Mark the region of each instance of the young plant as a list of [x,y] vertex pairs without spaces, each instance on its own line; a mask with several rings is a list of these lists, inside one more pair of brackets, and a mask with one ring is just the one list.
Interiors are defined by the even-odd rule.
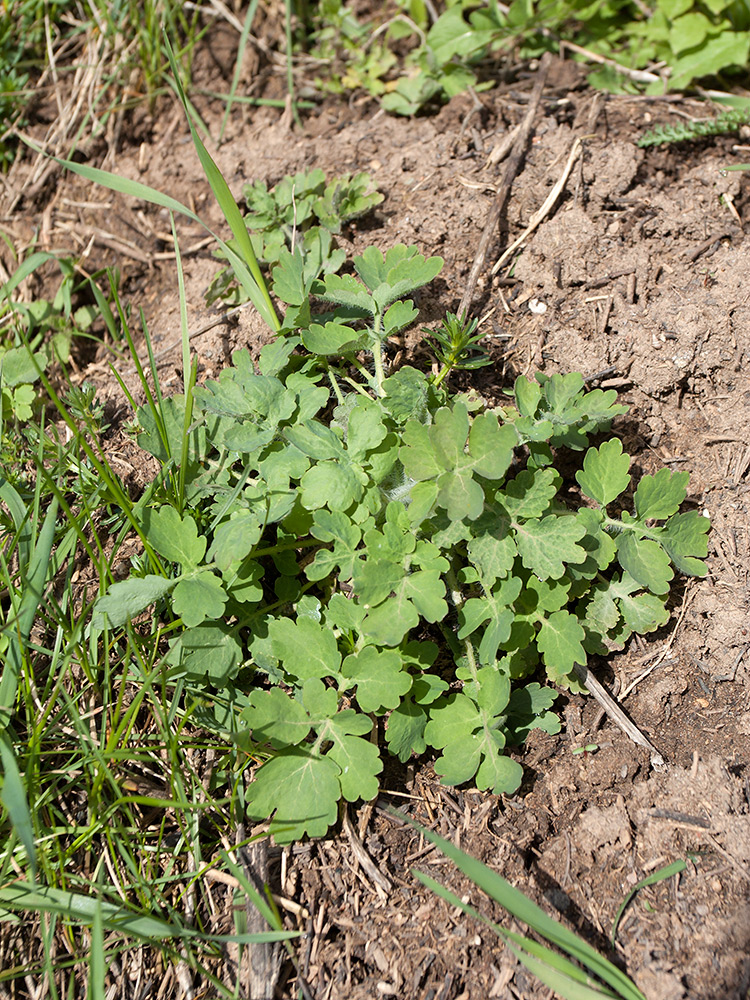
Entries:
[[[573,668],[667,622],[666,600],[674,570],[703,575],[708,521],[697,512],[677,513],[686,494],[687,474],[664,470],[640,480],[630,513],[619,498],[630,488],[629,459],[617,437],[590,448],[588,439],[624,411],[611,391],[586,392],[580,374],[517,378],[511,404],[492,410],[450,394],[412,367],[386,373],[381,341],[417,314],[404,297],[439,271],[442,262],[398,245],[384,255],[372,247],[354,261],[355,275],[306,277],[301,255],[285,251],[273,273],[273,290],[289,304],[282,337],[262,350],[257,372],[246,350],[217,379],[194,389],[195,417],[186,455],[184,507],[180,510],[156,496],[141,510],[143,534],[165,568],[163,573],[142,571],[114,585],[96,603],[91,634],[119,627],[157,600],[172,641],[167,660],[170,679],[184,682],[209,705],[218,690],[233,708],[216,712],[213,725],[247,750],[269,756],[248,788],[248,812],[259,819],[273,814],[272,833],[281,842],[324,833],[338,816],[338,801],[376,796],[383,759],[369,736],[376,718],[386,719],[386,746],[403,761],[432,747],[440,752],[435,768],[448,785],[471,781],[498,794],[515,792],[523,772],[507,750],[537,726],[556,732],[555,689],[535,679],[540,675],[559,687],[576,687]],[[584,453],[576,506],[564,503],[552,455],[562,448]],[[164,462],[164,448],[144,408],[140,443]],[[339,304],[324,322],[311,321],[309,295]],[[372,373],[358,360],[361,351],[372,351]],[[181,399],[176,396],[174,428],[180,428]]]
[[741,108],[722,112],[714,118],[694,121],[683,121],[667,125],[660,125],[640,137],[638,141],[638,146],[644,148],[657,145],[686,141],[701,137],[725,134],[737,131],[741,126],[750,123],[750,108]]
[[483,339],[483,335],[477,334],[478,320],[474,319],[470,321],[464,314],[461,318],[449,312],[438,329],[434,331],[422,330],[435,342],[432,346],[441,367],[435,379],[434,385],[437,389],[453,370],[474,370],[492,364],[489,356],[483,351],[475,352],[471,350]]
[[[624,410],[613,391],[586,391],[579,373],[516,379],[509,405],[492,409],[458,395],[410,366],[387,371],[384,343],[418,316],[410,295],[438,275],[443,261],[399,244],[384,253],[371,246],[353,260],[354,274],[325,273],[297,247],[280,249],[271,288],[287,312],[278,320],[245,226],[223,178],[193,130],[195,144],[243,254],[222,245],[234,267],[253,281],[254,298],[278,336],[255,361],[242,349],[218,378],[196,388],[186,362],[186,396],[154,397],[138,411],[139,443],[162,463],[162,474],[129,515],[146,548],[129,577],[113,584],[96,602],[86,638],[95,645],[152,606],[171,647],[160,664],[165,680],[201,703],[201,723],[263,762],[247,790],[247,813],[258,819],[272,816],[271,831],[279,843],[324,834],[337,819],[339,801],[374,798],[383,761],[369,735],[382,717],[388,750],[404,761],[431,748],[442,752],[434,765],[445,782],[512,794],[520,785],[522,768],[507,751],[535,728],[558,732],[554,686],[576,688],[575,667],[667,622],[666,602],[674,570],[704,576],[708,522],[697,510],[680,513],[689,475],[664,469],[641,480],[629,506],[630,460],[616,436],[590,448],[589,435],[606,431]],[[565,493],[553,460],[560,449],[583,453],[578,495]],[[476,337],[470,324],[447,320],[442,347],[453,366]],[[77,165],[70,168],[179,211],[188,211],[160,193]],[[312,313],[317,301],[333,306],[329,313]]]
[[[336,247],[333,237],[340,232],[344,224],[364,215],[383,200],[383,196],[372,189],[370,174],[364,173],[341,177],[327,183],[324,172],[319,168],[310,172],[285,177],[270,193],[263,181],[245,185],[243,192],[248,210],[245,221],[257,259],[270,267],[279,262],[282,250],[299,248],[304,261],[315,261],[316,276],[339,271],[345,260],[345,253]],[[234,305],[246,299],[231,269],[224,267],[216,274],[206,294],[206,301],[209,305],[218,299]],[[220,259],[227,259],[219,249],[215,255]],[[235,249],[234,241],[228,243]]]

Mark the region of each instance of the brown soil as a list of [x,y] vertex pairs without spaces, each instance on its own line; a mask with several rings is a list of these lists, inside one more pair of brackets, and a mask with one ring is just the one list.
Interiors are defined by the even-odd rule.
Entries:
[[[556,208],[528,240],[509,281],[482,280],[474,301],[496,363],[473,378],[477,390],[492,400],[520,372],[580,371],[596,385],[617,387],[630,412],[617,426],[639,474],[667,466],[691,471],[690,501],[712,517],[708,578],[679,583],[671,621],[661,632],[594,667],[610,690],[618,682],[623,706],[669,762],[662,772],[583,696],[562,698],[565,725],[559,737],[535,733],[521,754],[527,777],[513,800],[440,786],[428,761],[389,769],[377,804],[356,809],[352,819],[372,860],[393,884],[386,892],[363,871],[344,832],[287,853],[283,867],[272,850],[270,876],[276,890],[310,911],[300,964],[314,1000],[353,1000],[393,996],[409,1000],[549,997],[492,934],[426,892],[409,873],[415,863],[491,915],[480,894],[384,806],[397,806],[477,856],[605,952],[617,906],[638,880],[678,858],[689,858],[685,872],[639,892],[620,923],[614,955],[651,1000],[740,1000],[750,991],[750,620],[748,595],[750,482],[750,302],[746,174],[721,172],[733,158],[731,137],[654,151],[637,149],[636,139],[649,120],[668,121],[675,104],[595,94],[570,64],[557,63],[550,75],[530,147],[493,247],[496,255],[521,232],[562,171],[575,136],[590,136]],[[349,252],[403,242],[446,258],[444,273],[421,294],[422,323],[456,308],[502,168],[484,166],[495,143],[523,115],[533,73],[504,89],[482,94],[478,111],[468,95],[413,121],[388,117],[370,100],[327,101],[297,129],[276,109],[251,110],[235,118],[216,159],[234,191],[253,178],[274,184],[285,174],[321,166],[329,176],[368,169],[386,200],[363,224],[348,228],[339,242]],[[54,185],[17,204],[8,225],[19,238],[39,226],[41,245],[88,253],[83,266],[117,265],[126,301],[145,310],[167,391],[180,389],[179,322],[176,275],[164,212],[61,175]],[[113,159],[117,171],[192,203],[211,225],[222,227],[182,119],[171,104],[152,123],[138,119]],[[238,345],[257,350],[267,335],[249,310],[192,340],[203,377],[216,375]],[[180,220],[191,329],[215,316],[202,297],[217,267],[208,248],[191,249],[205,234]],[[80,372],[129,418],[102,352],[79,360]],[[119,455],[136,490],[154,471],[133,447]],[[204,120],[215,133],[222,107],[198,102]],[[298,984],[290,968],[276,996],[297,997]],[[426,364],[415,332],[405,347]],[[591,741],[599,750],[586,756],[571,751]],[[165,995],[183,995],[176,979]]]

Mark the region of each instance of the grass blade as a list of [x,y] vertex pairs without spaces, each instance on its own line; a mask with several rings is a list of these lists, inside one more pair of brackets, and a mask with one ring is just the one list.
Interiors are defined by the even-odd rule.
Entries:
[[184,108],[193,141],[206,177],[225,218],[231,229],[238,246],[243,262],[249,270],[265,305],[264,312],[254,303],[268,324],[274,331],[278,331],[280,326],[252,245],[247,227],[236,202],[223,175],[214,161],[197,133],[190,110],[178,73],[171,46],[165,41],[180,98]]
[[[265,286],[260,288],[249,267],[197,214],[174,198],[140,182],[97,168],[67,160],[55,158],[57,162],[67,170],[108,189],[158,206],[183,215],[202,226],[216,241],[227,256],[240,283],[266,324],[274,331],[278,331],[280,324]],[[243,219],[233,198],[232,202],[238,217]],[[252,253],[248,232],[243,223],[246,239]],[[38,152],[43,152],[40,148],[30,144]],[[263,278],[258,267],[257,272]]]
[[33,881],[37,878],[37,862],[34,838],[34,831],[23,780],[20,773],[14,752],[6,732],[1,732],[0,737],[0,761],[3,773],[3,782],[0,791],[0,800],[6,809],[11,822],[26,852]]
[[0,681],[0,731],[6,730],[13,715],[19,675],[22,667],[23,647],[29,636],[36,612],[41,600],[48,573],[54,537],[58,507],[57,501],[53,500],[49,506],[32,555],[29,564],[27,577],[23,583],[23,592],[15,621],[9,631],[9,641],[5,663]]
[[238,47],[236,62],[225,111],[221,124],[219,134],[219,142],[222,141],[224,133],[241,76],[242,60],[253,23],[259,0],[251,0],[243,25]]
[[508,882],[481,862],[462,851],[450,842],[431,831],[409,820],[429,841],[437,846],[472,881],[519,920],[526,924],[541,936],[587,968],[591,973],[614,989],[617,995],[630,1000],[645,1000],[642,994],[632,982],[629,977],[574,933],[547,915],[544,911]]
[[680,859],[666,866],[665,866],[641,880],[634,886],[626,896],[620,906],[615,917],[611,934],[611,943],[614,948],[619,923],[625,910],[634,896],[640,889],[659,882],[685,870],[687,866],[686,861]]

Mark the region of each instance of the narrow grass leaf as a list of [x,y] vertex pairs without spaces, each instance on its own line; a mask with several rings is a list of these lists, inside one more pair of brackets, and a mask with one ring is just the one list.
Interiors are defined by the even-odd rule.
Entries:
[[17,882],[0,888],[0,919],[4,909],[16,912],[31,911],[58,915],[88,925],[93,925],[98,910],[101,916],[102,927],[108,931],[121,933],[151,942],[179,938],[221,942],[239,941],[247,943],[285,940],[299,936],[298,932],[279,930],[242,935],[216,935],[204,934],[191,928],[165,921],[153,916],[137,913],[95,897],[47,886],[32,887],[29,883]]
[[457,848],[451,843],[433,832],[410,821],[417,828],[421,830],[425,838],[440,848],[446,856],[450,858],[463,873],[514,916],[525,923],[537,933],[578,961],[628,1000],[646,1000],[628,976],[571,931],[547,915],[544,911],[498,874],[479,861]]
[[247,227],[236,202],[223,175],[206,148],[196,131],[185,94],[180,80],[171,46],[167,39],[165,42],[178,92],[184,108],[191,134],[200,162],[210,186],[238,245],[243,262],[249,270],[263,304],[263,309],[253,300],[256,307],[270,327],[277,333],[280,328],[280,324],[270,297],[252,245]]
[[104,946],[103,921],[101,902],[97,900],[98,904],[95,909],[91,937],[91,944],[89,964],[89,972],[86,995],[87,1000],[105,1000],[105,988],[106,964]]
[[54,536],[58,505],[57,501],[53,500],[48,509],[30,561],[16,620],[9,632],[9,640],[5,663],[0,681],[0,731],[7,729],[13,714],[19,677],[23,658],[23,646],[28,638],[47,578]]
[[11,822],[26,852],[33,881],[37,875],[37,862],[33,827],[24,784],[13,749],[5,731],[0,736],[0,761],[2,765],[3,781],[0,791],[0,800],[6,809]]
[[243,25],[238,46],[236,62],[229,93],[226,99],[226,109],[221,123],[219,135],[219,143],[222,140],[240,80],[243,60],[259,0],[252,0],[248,8]]
[[[217,242],[229,259],[241,284],[266,324],[274,331],[278,330],[280,325],[267,292],[262,290],[254,279],[248,265],[195,213],[176,199],[142,183],[101,169],[63,159],[55,158],[64,168],[92,182],[114,191],[158,206],[183,215],[202,226]],[[232,201],[240,221],[243,220],[232,197]],[[243,228],[249,245],[249,236],[243,222]],[[38,152],[42,152],[38,147],[33,146]]]
[[616,940],[618,926],[624,912],[632,899],[640,889],[659,882],[685,870],[687,866],[686,860],[678,859],[678,860],[654,872],[637,883],[625,897],[618,910],[614,920],[611,935],[611,941],[613,948]]

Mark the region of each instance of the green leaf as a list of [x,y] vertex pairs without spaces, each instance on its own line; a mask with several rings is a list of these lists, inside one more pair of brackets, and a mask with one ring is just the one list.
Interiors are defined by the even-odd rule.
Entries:
[[386,733],[386,739],[390,752],[398,757],[404,764],[414,754],[420,755],[425,752],[426,744],[424,737],[425,728],[428,720],[427,710],[408,696],[402,700],[400,704],[388,717]]
[[202,571],[193,576],[183,578],[176,585],[173,593],[172,604],[174,612],[181,617],[184,624],[189,627],[197,626],[207,619],[218,619],[222,617],[227,599],[227,596],[218,577],[210,571]]
[[657,629],[667,623],[670,617],[663,598],[650,593],[634,595],[624,595],[617,601],[627,625],[635,632],[639,634],[646,634]]
[[572,671],[574,664],[585,665],[588,660],[582,644],[585,634],[577,618],[565,610],[559,610],[543,620],[537,638],[537,646],[543,657],[548,676],[553,680],[560,680]]
[[0,800],[26,852],[32,879],[37,879],[37,861],[34,832],[26,791],[11,742],[6,732],[0,732],[0,764],[2,768],[2,782],[0,786]]
[[301,681],[311,678],[320,678],[338,675],[341,659],[333,633],[308,617],[303,617],[294,621],[289,618],[280,618],[270,621],[268,627],[273,653],[282,663],[285,673],[291,677]]
[[142,578],[130,578],[116,583],[109,588],[107,594],[97,599],[92,620],[92,628],[97,631],[103,628],[106,620],[109,627],[114,628],[123,625],[153,603],[166,595],[175,585],[176,580],[154,575],[148,575]]
[[699,12],[689,12],[675,19],[670,28],[669,37],[671,48],[675,54],[680,54],[686,50],[696,48],[705,40],[712,26],[708,18]]
[[668,555],[661,546],[654,541],[637,537],[631,532],[623,532],[616,538],[617,554],[620,564],[639,584],[657,594],[666,594],[669,588],[669,583],[674,576]]
[[635,509],[639,520],[654,519],[665,519],[676,513],[686,495],[689,472],[673,472],[666,467],[661,469],[654,475],[644,475],[640,481],[634,495]]
[[143,512],[143,526],[146,537],[151,545],[168,560],[179,563],[186,568],[196,567],[205,555],[207,541],[205,537],[198,535],[197,524],[188,513],[182,518],[172,506],[166,505],[158,509],[148,508]]
[[441,474],[444,470],[444,466],[435,451],[431,440],[429,428],[422,423],[411,419],[405,426],[402,436],[403,446],[400,451],[399,456],[407,475],[417,482],[431,479]]
[[323,326],[313,323],[307,329],[302,331],[300,337],[303,345],[312,353],[322,355],[337,355],[356,352],[366,346],[369,337],[366,332],[357,332],[350,327],[336,322],[329,321]]
[[315,283],[313,287],[314,295],[326,301],[330,301],[357,310],[362,316],[373,316],[376,310],[371,297],[363,286],[351,275],[326,274],[322,280]]
[[[498,741],[497,753],[488,752],[484,754],[476,775],[476,786],[481,790],[492,790],[493,794],[513,795],[517,791],[521,784],[523,776],[523,768],[521,764],[501,752],[505,744]],[[495,733],[485,736],[486,743],[496,737]]]
[[33,353],[25,346],[11,348],[0,354],[0,385],[9,388],[13,388],[24,383],[35,383],[39,377],[39,371],[45,371],[48,361],[42,352]]
[[617,437],[603,443],[598,449],[590,448],[584,457],[583,470],[576,472],[576,478],[584,493],[604,508],[623,492],[630,483],[629,469],[630,457],[622,452],[622,443]]
[[681,514],[675,514],[667,521],[659,535],[659,541],[666,551],[677,569],[681,572],[700,577],[705,577],[708,571],[703,559],[707,556],[707,533],[710,528],[710,520],[697,511],[689,511]]
[[469,436],[469,452],[471,457],[473,471],[484,478],[489,479],[500,480],[508,469],[513,457],[514,448],[518,446],[519,440],[514,427],[510,423],[499,426],[496,413],[483,413],[474,418]]
[[215,531],[213,541],[207,557],[208,561],[214,561],[223,570],[247,556],[260,539],[262,532],[261,526],[257,519],[248,511],[242,511],[227,521],[222,523]]
[[426,375],[410,366],[406,365],[384,380],[383,389],[385,395],[382,404],[398,424],[404,423],[411,417],[419,418],[426,412],[428,396],[428,385]]
[[345,450],[340,437],[330,428],[316,420],[307,420],[285,429],[285,438],[301,452],[316,460],[324,460],[345,458]]
[[321,757],[296,748],[282,751],[260,768],[247,790],[247,813],[253,818],[260,820],[274,815],[269,830],[278,844],[288,844],[301,839],[305,836],[322,837],[337,820],[341,788],[339,780],[340,769],[331,757]]
[[502,492],[496,493],[496,499],[513,519],[539,518],[547,511],[562,483],[562,479],[555,469],[550,468],[531,470],[527,469],[521,472],[512,480],[506,484]]
[[344,514],[338,511],[332,512],[325,509],[315,510],[313,525],[309,531],[313,536],[327,543],[334,542],[333,550],[321,549],[316,552],[313,562],[306,567],[305,571],[308,579],[315,581],[323,579],[338,569],[341,580],[348,580],[352,578],[358,547],[361,537],[361,530]]
[[170,651],[169,658],[179,666],[189,680],[203,682],[216,687],[225,686],[236,674],[243,657],[243,649],[237,635],[237,630],[222,622],[186,629],[176,640]]
[[363,712],[381,714],[388,709],[395,709],[403,697],[412,687],[412,676],[402,669],[401,657],[395,650],[380,651],[371,646],[367,646],[361,651],[346,658],[342,666],[342,674],[356,685],[358,705]]
[[295,700],[277,686],[267,691],[255,690],[250,695],[250,705],[241,711],[242,718],[252,730],[252,738],[259,743],[267,743],[278,748],[300,744],[309,734],[312,724],[310,717],[301,703]]
[[524,376],[519,375],[516,379],[514,385],[514,393],[515,401],[518,411],[521,416],[533,417],[536,413],[538,407],[542,396],[542,387],[538,382],[530,380]]
[[392,336],[409,326],[416,320],[419,314],[410,299],[405,301],[397,301],[386,311],[383,321],[383,336],[386,337]]
[[340,770],[339,780],[343,797],[351,802],[361,799],[368,802],[377,796],[379,788],[378,774],[382,771],[383,767],[378,748],[368,740],[353,735],[342,735],[335,742],[327,754],[327,759],[333,760],[338,766]]
[[565,563],[582,563],[586,557],[586,550],[576,543],[584,537],[586,532],[585,527],[574,518],[567,516],[548,515],[540,519],[531,519],[520,525],[514,525],[515,542],[524,566],[532,571],[541,579],[557,579],[565,573]]
[[[497,579],[506,577],[511,570],[517,553],[516,545],[507,520],[497,517],[494,512],[489,512],[474,522],[475,528],[487,526],[483,532],[470,540],[468,547],[468,553],[472,564],[477,568],[484,586],[491,588]],[[495,527],[489,528],[493,521]]]
[[347,450],[355,461],[362,461],[370,451],[376,450],[386,437],[387,431],[381,419],[381,411],[377,404],[367,400],[361,400],[351,412],[349,416],[347,431]]
[[300,485],[302,505],[308,510],[315,510],[327,505],[331,511],[342,511],[346,510],[361,499],[364,491],[363,480],[365,480],[364,474],[353,465],[347,465],[332,461],[321,462],[309,469],[301,479]]

